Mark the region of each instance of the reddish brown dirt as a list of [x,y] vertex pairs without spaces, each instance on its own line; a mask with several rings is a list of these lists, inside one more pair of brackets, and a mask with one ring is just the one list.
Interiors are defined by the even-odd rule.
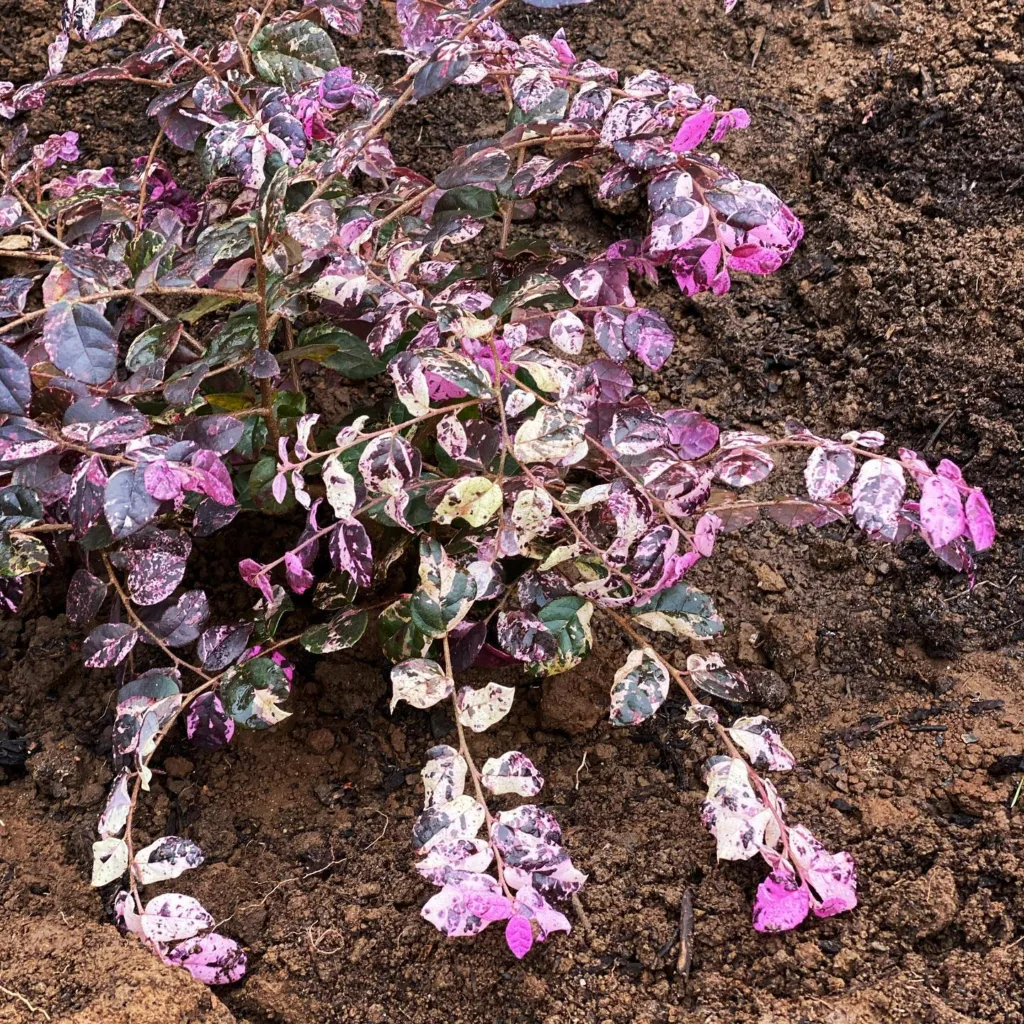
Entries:
[[[1024,1021],[1024,849],[1020,843],[1024,801],[1011,808],[1024,750],[1021,464],[1024,386],[1022,19],[1009,2],[908,0],[902,7],[834,0],[827,19],[820,3],[744,3],[728,18],[717,0],[602,0],[562,15],[576,48],[618,67],[657,66],[752,111],[754,127],[730,139],[724,159],[792,201],[808,231],[794,264],[767,282],[742,279],[724,299],[657,297],[683,337],[670,368],[648,383],[659,399],[698,406],[736,424],[769,425],[795,414],[817,431],[878,427],[901,443],[954,459],[991,494],[1002,534],[973,591],[915,547],[895,553],[853,542],[840,528],[795,536],[776,530],[732,538],[701,580],[734,626],[723,652],[747,669],[770,669],[763,698],[801,764],[780,786],[794,817],[858,860],[862,905],[853,913],[769,938],[751,931],[748,912],[760,871],[746,865],[715,865],[712,842],[698,823],[699,763],[711,750],[672,702],[643,729],[613,732],[604,718],[608,683],[625,652],[620,639],[604,633],[588,666],[522,692],[511,720],[477,741],[481,756],[521,745],[548,776],[545,798],[564,824],[573,859],[592,875],[582,898],[591,923],[513,962],[496,932],[475,941],[443,941],[417,914],[430,889],[410,870],[409,832],[423,752],[448,725],[414,710],[387,716],[384,667],[366,645],[355,663],[338,655],[302,664],[293,717],[271,734],[249,735],[212,757],[171,742],[141,828],[194,836],[208,860],[187,884],[247,947],[252,970],[244,983],[212,994],[119,937],[86,875],[95,819],[108,777],[111,680],[83,669],[53,581],[23,620],[0,624],[0,709],[22,723],[38,746],[26,776],[0,788],[0,985],[39,1008],[0,991],[0,1021],[169,1022],[666,1022],[741,1024]],[[107,90],[100,103],[68,96],[32,119],[35,132],[76,126],[94,163],[126,161],[150,137],[136,91]],[[427,164],[493,112],[453,95],[399,120],[395,150]],[[39,74],[57,0],[0,1],[0,80]],[[542,207],[549,228],[579,242],[610,238],[623,220],[591,206],[586,187],[568,181]],[[694,889],[695,955],[689,980],[673,973],[680,896]],[[193,38],[241,4],[171,3]],[[231,564],[216,551],[196,570],[217,598],[231,600]],[[519,7],[515,28],[552,31],[559,19]],[[389,22],[381,12],[348,59],[373,61],[372,40]]]

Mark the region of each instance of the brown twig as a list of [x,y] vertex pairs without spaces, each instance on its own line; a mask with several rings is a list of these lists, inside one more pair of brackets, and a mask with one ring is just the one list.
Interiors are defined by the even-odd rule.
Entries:
[[[254,247],[256,279],[258,297],[256,301],[259,345],[262,350],[269,351],[271,340],[271,332],[269,324],[267,296],[267,277],[261,241],[257,229],[253,226],[251,232]],[[265,417],[271,448],[276,452],[280,435],[280,425],[273,409],[273,387],[270,379],[265,377],[260,380],[261,405],[270,413]]]
[[683,891],[680,907],[679,930],[680,947],[676,965],[676,972],[685,978],[689,977],[692,962],[694,918],[693,913],[693,891],[690,887]]

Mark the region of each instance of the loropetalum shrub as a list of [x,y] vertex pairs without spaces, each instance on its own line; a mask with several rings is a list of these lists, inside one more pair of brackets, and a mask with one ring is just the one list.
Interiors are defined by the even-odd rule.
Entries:
[[[767,861],[752,913],[755,929],[772,932],[855,907],[855,868],[848,853],[830,854],[803,824],[787,824],[785,804],[766,774],[792,769],[794,759],[763,715],[723,722],[708,700],[751,701],[746,680],[703,646],[678,669],[662,652],[688,640],[713,641],[725,628],[711,597],[690,585],[720,536],[769,518],[787,527],[849,521],[876,542],[922,539],[946,564],[972,575],[974,553],[993,543],[994,523],[984,496],[946,459],[933,469],[912,450],[884,456],[879,432],[853,430],[834,441],[791,421],[781,436],[720,429],[693,409],[656,410],[634,388],[633,373],[661,369],[674,345],[667,319],[645,302],[671,275],[685,294],[728,291],[733,273],[770,274],[788,260],[803,233],[798,219],[770,190],[723,167],[711,147],[750,119],[651,69],[628,77],[576,55],[564,33],[515,39],[494,18],[511,0],[397,0],[406,71],[387,88],[340,62],[332,33],[357,34],[363,0],[306,0],[300,10],[242,12],[228,40],[209,50],[125,0],[97,15],[95,0],[65,0],[64,29],[50,48],[51,76],[20,88],[0,83],[0,113],[12,119],[57,88],[97,81],[144,82],[159,132],[125,177],[111,169],[56,170],[78,158],[77,135],[66,131],[26,151],[26,128],[14,130],[3,154],[0,251],[35,269],[0,281],[0,430],[3,604],[17,611],[25,580],[57,558],[78,565],[67,592],[68,618],[91,629],[83,647],[86,666],[119,669],[112,755],[117,769],[94,848],[93,885],[129,879],[112,901],[119,925],[206,983],[233,982],[245,972],[245,955],[194,897],[170,892],[144,900],[140,891],[203,862],[194,841],[168,835],[144,845],[132,826],[159,744],[183,717],[188,738],[202,750],[229,743],[237,727],[260,730],[284,719],[294,670],[282,651],[292,643],[318,654],[353,647],[375,616],[380,645],[392,662],[393,706],[451,703],[457,739],[427,752],[424,810],[412,827],[417,871],[437,887],[422,915],[448,936],[468,936],[500,921],[515,956],[570,924],[557,906],[584,885],[553,816],[534,802],[544,779],[524,751],[475,762],[469,739],[509,714],[514,687],[455,685],[469,667],[520,663],[530,678],[567,671],[589,653],[593,614],[604,615],[634,646],[611,683],[610,722],[628,727],[654,715],[676,682],[689,702],[687,721],[712,733],[723,754],[708,761],[702,815],[722,859]],[[396,111],[453,87],[478,89],[506,109],[505,133],[454,147],[446,168],[432,178],[395,163],[384,135]],[[192,545],[242,516],[252,531],[269,516],[286,525],[302,512],[296,542],[272,561],[239,563],[255,604],[251,621],[211,625],[203,589],[181,590]],[[529,231],[536,193],[578,167],[594,171],[603,201],[637,191],[648,204],[632,221],[643,233],[596,252],[563,249]],[[119,63],[70,76],[61,70],[71,40],[101,40],[130,25],[148,30],[149,43]],[[308,410],[302,382],[318,365],[351,381],[378,381],[338,424]],[[761,486],[786,451],[805,458],[806,494],[774,496]],[[160,155],[171,146],[194,153],[206,186],[182,188]],[[524,0],[536,8],[567,5],[568,0]]]

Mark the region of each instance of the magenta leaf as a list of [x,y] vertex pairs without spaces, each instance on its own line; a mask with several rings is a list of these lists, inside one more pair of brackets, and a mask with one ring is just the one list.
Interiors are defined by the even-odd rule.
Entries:
[[805,886],[797,880],[791,869],[783,861],[759,885],[753,908],[753,926],[758,932],[768,933],[790,930],[798,926],[807,916],[810,910],[810,894]]
[[701,110],[685,119],[673,140],[671,147],[675,153],[684,153],[693,150],[703,142],[708,133],[714,120],[714,114],[713,109],[707,108]]
[[506,943],[517,959],[523,959],[532,947],[534,940],[532,923],[528,917],[517,914],[508,919],[505,934]]
[[991,546],[994,541],[996,532],[994,518],[989,505],[983,493],[977,489],[972,489],[968,496],[966,504],[966,528],[975,549],[979,551],[984,550]]

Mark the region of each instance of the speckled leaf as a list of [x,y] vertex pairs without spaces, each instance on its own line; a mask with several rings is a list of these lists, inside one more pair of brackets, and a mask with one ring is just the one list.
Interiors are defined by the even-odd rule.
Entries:
[[438,745],[427,750],[428,761],[421,771],[425,792],[424,807],[443,805],[463,795],[468,767],[465,758],[455,749],[447,745]]
[[479,839],[462,839],[434,844],[428,853],[415,865],[418,874],[434,884],[442,887],[453,872],[486,872],[493,860],[493,853],[488,843]]
[[637,622],[649,629],[659,632],[667,632],[680,637],[691,639],[704,639],[724,632],[724,623],[709,596],[682,583],[678,583],[656,595],[646,602],[633,608],[632,613]]
[[98,834],[103,838],[119,835],[126,825],[131,801],[128,789],[129,772],[127,768],[122,768],[111,785],[108,797],[98,823]]
[[494,481],[483,477],[465,477],[455,482],[446,492],[434,512],[434,517],[438,523],[448,524],[459,518],[463,519],[473,528],[481,527],[491,519],[502,506],[502,491]]
[[714,463],[714,470],[719,479],[727,485],[739,488],[750,486],[761,481],[767,477],[774,467],[774,462],[768,454],[756,448],[740,447],[724,451]]
[[994,541],[996,533],[995,520],[988,502],[981,490],[974,489],[969,494],[966,503],[966,526],[969,537],[976,550],[980,551],[989,548]]
[[245,974],[247,967],[247,956],[235,941],[214,932],[201,937],[188,940],[172,948],[166,955],[167,962],[187,969],[197,981],[207,985],[228,984],[239,981]]
[[363,525],[356,518],[342,521],[331,534],[329,540],[329,549],[332,562],[337,569],[347,572],[360,587],[369,587],[372,581],[373,557],[370,539]]
[[851,855],[843,851],[833,855],[827,851],[814,835],[801,825],[794,825],[789,830],[790,852],[794,862],[811,888],[811,903],[813,911],[817,917],[829,917],[855,908],[857,904],[856,890],[857,886],[856,869]]
[[32,279],[20,277],[10,277],[0,281],[0,320],[18,317],[23,313],[27,297],[33,283]]
[[315,654],[332,653],[353,647],[362,637],[367,627],[368,616],[365,610],[357,609],[350,609],[341,612],[325,624],[310,627],[301,636],[300,643],[308,651]]
[[378,621],[378,627],[382,648],[386,656],[393,662],[397,662],[425,655],[431,646],[432,638],[423,633],[412,621],[410,599],[406,597],[392,603],[382,612]]
[[419,854],[427,853],[438,843],[475,838],[485,820],[485,807],[471,796],[461,795],[446,803],[435,804],[427,808],[414,822],[412,832],[414,847]]
[[393,691],[390,709],[393,712],[398,703],[403,700],[415,707],[423,709],[433,706],[441,700],[451,695],[454,689],[454,681],[447,675],[439,664],[429,659],[411,659],[394,666],[391,672]]
[[356,507],[356,493],[354,477],[345,469],[340,459],[335,455],[325,461],[322,471],[322,478],[325,486],[327,499],[338,520],[349,520]]
[[337,53],[328,33],[322,28],[307,21],[279,21],[263,27],[250,44],[255,68],[265,80],[283,86],[291,93],[304,84],[322,78],[326,72],[339,66]]
[[237,724],[250,729],[265,729],[289,716],[290,712],[283,711],[278,704],[289,696],[290,688],[287,677],[281,667],[269,657],[260,657],[246,662],[241,666],[230,670],[228,675],[221,682],[219,692],[226,711]]
[[98,888],[107,885],[123,875],[127,869],[129,856],[128,848],[123,839],[109,837],[93,843],[93,861],[91,885]]
[[895,539],[898,528],[898,514],[902,505],[906,489],[905,475],[899,462],[889,458],[867,460],[862,466],[853,487],[853,513],[855,522],[869,537],[891,541]]
[[486,686],[476,690],[468,686],[458,690],[457,701],[457,714],[462,725],[477,733],[482,732],[506,716],[511,709],[516,689],[489,682]]
[[544,406],[535,417],[528,420],[520,426],[514,438],[513,453],[518,461],[525,464],[541,462],[561,462],[565,465],[575,464],[587,455],[587,445],[581,425],[556,408]]
[[215,922],[213,917],[196,898],[176,893],[165,893],[148,901],[141,916],[141,932],[152,941],[159,943],[168,943],[190,938],[213,927]]
[[253,628],[253,623],[238,623],[208,628],[199,638],[197,645],[197,654],[203,667],[209,672],[220,672],[235,661],[248,645]]
[[86,570],[80,569],[74,573],[69,584],[66,599],[66,613],[73,624],[81,626],[92,620],[98,613],[107,595],[108,585]]
[[651,717],[664,702],[668,695],[670,682],[668,673],[652,650],[646,648],[631,651],[624,665],[615,673],[611,694],[610,717],[613,725],[628,726],[637,724]]
[[176,878],[187,870],[197,867],[203,863],[204,857],[198,846],[190,840],[175,836],[165,836],[135,853],[133,864],[133,873],[140,884],[144,885]]
[[745,702],[751,700],[753,696],[752,690],[742,674],[727,670],[722,656],[714,653],[705,656],[694,654],[687,656],[687,669],[694,685],[705,692],[723,699],[739,702]]
[[128,560],[128,572],[126,580],[130,596],[135,603],[141,606],[148,606],[156,604],[166,599],[182,581],[187,567],[187,555],[183,556],[176,552],[152,549],[132,552]]
[[139,640],[139,631],[133,627],[124,623],[112,623],[96,627],[89,635],[83,644],[82,651],[85,666],[92,668],[106,668],[119,664],[128,654]]
[[528,757],[519,751],[509,751],[496,758],[488,758],[484,763],[481,770],[481,781],[483,786],[496,795],[514,794],[524,797],[532,797],[539,793],[545,781]]
[[[779,836],[772,810],[763,803],[752,787],[747,764],[742,758],[719,757],[709,760],[707,768],[708,793],[701,805],[701,820],[717,839],[717,858],[727,860],[745,860],[756,856],[762,846],[774,846]],[[764,782],[769,793],[773,793],[769,783]]]
[[856,456],[845,447],[829,447],[821,446],[813,449],[804,470],[804,476],[809,496],[816,501],[829,499],[851,479],[856,465]]
[[448,937],[469,936],[478,934],[491,923],[508,919],[512,914],[512,903],[503,893],[497,881],[492,876],[480,873],[466,873],[455,881],[448,883],[425,904],[421,912],[422,916]]
[[787,771],[795,767],[795,758],[784,746],[778,733],[773,729],[769,720],[764,716],[737,718],[728,730],[733,740],[743,751],[758,770]]

